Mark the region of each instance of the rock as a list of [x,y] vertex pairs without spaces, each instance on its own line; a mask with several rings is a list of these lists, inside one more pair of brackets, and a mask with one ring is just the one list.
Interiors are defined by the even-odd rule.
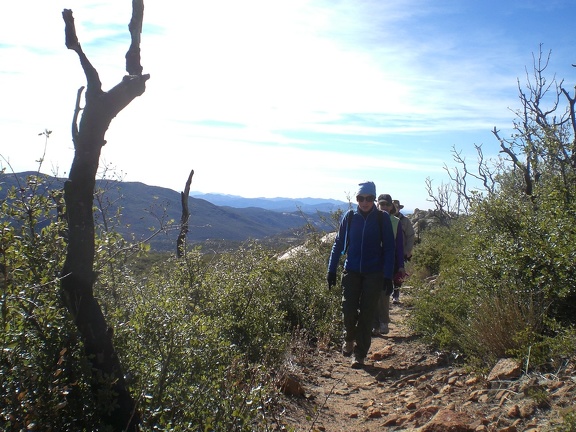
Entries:
[[417,423],[421,420],[424,420],[419,423],[425,423],[437,413],[441,408],[437,406],[430,405],[419,409],[409,416],[405,421]]
[[415,237],[418,241],[424,231],[439,225],[445,225],[448,220],[456,218],[456,213],[438,210],[425,210],[415,209],[413,213],[407,216],[412,223],[415,233]]
[[366,401],[362,406],[363,409],[366,410],[374,405],[374,401],[372,400],[368,400],[370,401]]
[[305,390],[299,381],[298,378],[293,375],[285,375],[280,382],[280,388],[283,393],[288,396],[302,396],[305,394]]
[[520,415],[520,411],[519,406],[515,404],[508,409],[507,413],[508,417],[513,418],[519,417]]
[[525,418],[529,418],[533,415],[536,410],[537,406],[536,402],[532,400],[525,400],[519,407],[519,411],[520,417]]
[[473,419],[465,413],[456,412],[452,410],[440,409],[432,419],[418,430],[420,432],[474,432],[473,423]]
[[440,393],[445,394],[449,394],[453,392],[453,387],[450,385],[446,385],[441,388]]
[[416,409],[418,405],[418,401],[407,401],[405,406],[408,410],[412,410]]
[[479,402],[481,403],[485,403],[489,402],[490,398],[489,394],[482,394],[478,399]]
[[370,356],[371,360],[378,361],[391,356],[394,354],[394,350],[392,346],[389,345],[380,350],[375,352]]
[[384,427],[389,427],[398,425],[402,422],[399,422],[399,418],[401,418],[397,415],[389,415],[385,420],[383,424]]
[[527,396],[529,396],[535,392],[539,392],[543,390],[545,388],[544,387],[540,385],[537,378],[533,377],[520,384],[519,390]]
[[367,417],[370,418],[378,418],[382,417],[382,413],[381,410],[375,407],[371,407],[371,408],[367,410]]
[[515,379],[521,376],[521,367],[519,363],[515,360],[510,358],[506,358],[498,361],[489,374],[487,378],[488,381],[503,380]]
[[479,379],[477,376],[473,376],[475,377],[468,378],[465,382],[465,385],[468,386],[474,385],[474,384],[478,383]]
[[476,432],[486,431],[487,429],[486,425],[484,424],[485,420],[486,419],[479,419],[475,421],[469,426]]

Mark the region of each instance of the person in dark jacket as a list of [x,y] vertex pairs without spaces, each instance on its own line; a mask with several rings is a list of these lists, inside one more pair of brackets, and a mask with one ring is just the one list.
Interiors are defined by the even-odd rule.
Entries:
[[388,213],[380,212],[374,204],[376,197],[376,186],[372,181],[360,182],[356,197],[358,204],[356,210],[344,216],[341,221],[338,232],[332,247],[328,267],[327,280],[329,289],[336,284],[336,276],[340,255],[346,254],[341,280],[342,292],[342,307],[344,326],[344,344],[342,350],[345,357],[354,354],[352,368],[361,368],[371,345],[372,325],[377,303],[382,289],[392,289],[392,282],[394,262],[394,234]]

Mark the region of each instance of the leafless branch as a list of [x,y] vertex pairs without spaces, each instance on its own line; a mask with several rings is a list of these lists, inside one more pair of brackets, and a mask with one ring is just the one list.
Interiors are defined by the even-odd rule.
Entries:
[[126,54],[126,70],[129,75],[142,75],[142,70],[140,54],[140,47],[144,7],[143,0],[132,0],[132,17],[129,25],[129,29],[131,36],[131,44]]
[[528,161],[526,165],[520,161],[515,153],[510,146],[507,145],[507,141],[500,137],[499,132],[495,127],[492,132],[500,144],[501,152],[507,154],[510,159],[513,163],[516,168],[520,170],[524,179],[525,185],[525,191],[526,195],[531,196],[533,189],[533,181],[531,177],[530,162]]
[[189,217],[190,215],[188,205],[188,201],[192,179],[195,170],[191,170],[186,183],[185,188],[183,192],[181,192],[181,202],[182,208],[181,223],[181,227],[179,235],[177,239],[177,256],[181,257],[185,254],[186,236],[188,232],[189,228]]
[[[570,122],[572,129],[572,134],[573,136],[571,148],[571,156],[569,156],[570,163],[573,170],[576,170],[576,112],[575,114],[576,97],[571,97],[569,93],[563,88],[561,88],[562,93],[564,94],[569,103],[569,114]],[[566,152],[564,156],[568,156]]]
[[73,112],[72,131],[72,137],[74,145],[75,149],[76,147],[78,135],[78,117],[81,110],[80,105],[81,96],[85,87],[83,86],[78,89],[75,105],[74,114]]
[[68,9],[64,9],[62,13],[65,24],[65,42],[68,49],[75,51],[78,55],[83,69],[87,79],[87,92],[94,93],[100,93],[102,90],[102,85],[98,73],[89,61],[82,49],[77,37],[72,10]]

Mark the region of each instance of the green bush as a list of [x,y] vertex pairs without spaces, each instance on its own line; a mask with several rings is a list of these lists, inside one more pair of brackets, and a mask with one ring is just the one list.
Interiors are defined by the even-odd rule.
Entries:
[[65,248],[65,227],[57,218],[57,202],[49,195],[41,177],[29,176],[24,184],[7,192],[6,197],[0,204],[0,306],[2,314],[2,330],[0,334],[0,374],[2,378],[0,385],[0,429],[5,430],[22,430],[38,428],[45,430],[94,430],[97,422],[89,388],[83,377],[86,365],[75,328],[62,304],[59,294],[59,274],[63,263]]
[[[131,244],[111,230],[119,221],[111,222],[103,210],[98,220],[107,222],[96,227],[95,269],[98,275],[93,291],[104,312],[131,391],[141,413],[143,430],[224,430],[247,431],[266,429],[277,423],[278,380],[293,356],[293,337],[300,344],[313,344],[318,338],[335,339],[340,326],[338,294],[325,289],[325,270],[329,247],[313,235],[305,252],[287,260],[278,260],[274,252],[256,243],[248,244],[233,253],[211,256],[194,249],[181,259],[170,257],[147,259],[147,248]],[[74,324],[62,304],[59,293],[59,277],[66,249],[66,227],[59,217],[62,202],[39,177],[32,177],[21,188],[10,191],[0,205],[0,279],[2,322],[0,362],[1,384],[0,428],[4,430],[42,429],[49,430],[99,430],[99,411],[114,400],[112,395],[101,394],[96,402],[86,379],[90,374]]]
[[279,297],[279,308],[284,311],[288,328],[302,331],[319,340],[340,342],[342,330],[340,295],[339,291],[335,288],[331,291],[327,291],[326,278],[327,262],[332,244],[324,242],[317,236],[313,236],[293,259],[285,259],[278,263],[278,271],[281,282],[278,293]]
[[545,171],[540,171],[532,184],[530,196],[520,186],[523,178],[517,170],[500,166],[496,178],[497,186],[484,196],[478,195],[469,204],[469,212],[447,228],[426,232],[422,235],[423,240],[414,253],[414,265],[421,270],[420,274],[433,273],[436,277],[432,286],[424,282],[416,283],[416,309],[411,323],[413,328],[439,347],[460,352],[470,361],[490,364],[496,358],[515,355],[534,368],[549,366],[566,353],[566,344],[551,343],[576,324],[573,312],[576,302],[576,214],[576,174],[550,167]]
[[563,421],[561,425],[557,426],[552,430],[555,432],[576,432],[576,412],[572,411],[568,411],[563,417]]
[[450,267],[457,259],[461,251],[462,242],[466,240],[463,233],[455,227],[445,226],[437,226],[425,231],[420,242],[416,246],[417,251],[410,262],[413,274],[418,279],[424,279],[428,277],[440,275],[442,268]]
[[98,292],[114,324],[116,345],[125,366],[134,394],[138,396],[145,430],[187,430],[191,428],[209,430],[255,430],[255,424],[265,425],[273,421],[275,415],[276,383],[290,354],[292,334],[295,330],[313,327],[315,331],[334,333],[336,325],[326,310],[338,310],[339,299],[325,289],[324,272],[318,272],[318,264],[324,269],[327,252],[319,246],[309,254],[280,262],[272,252],[256,244],[248,244],[236,252],[217,256],[207,261],[199,249],[189,252],[184,259],[171,258],[150,268],[146,274],[136,278],[127,268],[116,282],[121,282],[120,295],[114,298],[106,288],[108,275],[101,274]]
[[207,267],[200,253],[195,251],[180,260],[172,258],[152,267],[143,278],[132,276],[123,279],[118,298],[103,294],[115,332],[115,343],[122,359],[132,392],[136,396],[143,420],[143,430],[250,430],[271,391],[265,369],[260,371],[257,364],[249,361],[247,355],[228,336],[221,325],[229,319],[221,311],[213,314],[209,307],[219,302],[205,286]]
[[[546,194],[546,201],[536,211],[531,200],[514,197],[494,196],[475,203],[470,214],[461,218],[449,228],[426,232],[414,255],[414,265],[436,270],[439,274],[432,289],[423,282],[418,285],[415,314],[411,323],[414,329],[442,348],[455,350],[488,364],[496,358],[512,355],[525,357],[530,347],[551,347],[546,338],[556,336],[557,331],[552,324],[557,321],[564,326],[574,324],[574,316],[567,312],[574,304],[574,250],[572,245],[576,240],[573,211],[555,212],[552,217],[550,209],[557,209],[562,203],[550,202],[550,195]],[[533,358],[533,367],[541,366],[553,353],[549,351]]]

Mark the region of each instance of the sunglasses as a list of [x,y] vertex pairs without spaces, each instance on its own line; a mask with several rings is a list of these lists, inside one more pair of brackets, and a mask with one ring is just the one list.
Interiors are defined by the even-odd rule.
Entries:
[[375,200],[375,196],[371,196],[371,195],[366,197],[364,196],[356,196],[357,202],[361,203],[365,201],[369,202],[373,202]]

